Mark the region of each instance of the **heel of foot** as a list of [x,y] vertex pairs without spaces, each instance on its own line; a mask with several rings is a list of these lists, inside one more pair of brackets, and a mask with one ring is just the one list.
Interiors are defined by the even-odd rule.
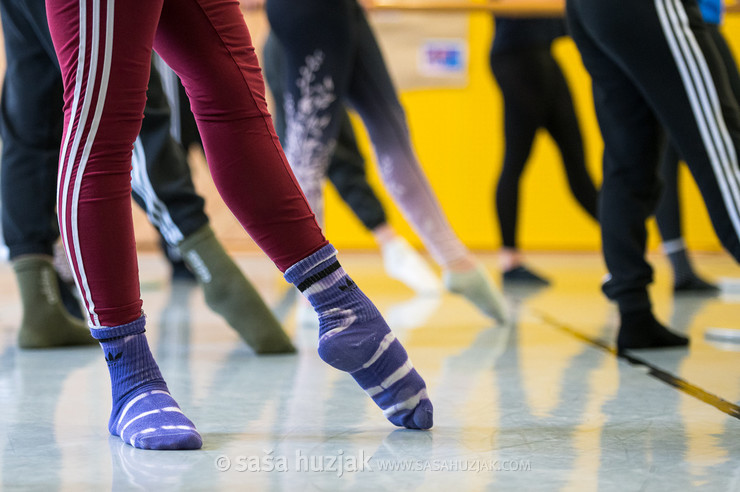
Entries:
[[366,323],[361,329],[357,326],[352,326],[355,322],[356,317],[350,313],[348,317],[340,324],[334,328],[328,330],[320,336],[318,351],[322,360],[336,369],[346,372],[353,373],[374,362],[396,339],[383,319],[379,316],[373,321]]

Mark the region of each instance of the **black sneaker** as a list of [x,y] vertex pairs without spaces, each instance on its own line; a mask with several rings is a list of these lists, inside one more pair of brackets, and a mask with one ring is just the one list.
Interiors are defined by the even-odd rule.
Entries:
[[196,282],[196,277],[192,272],[187,266],[185,262],[181,260],[176,260],[174,261],[170,260],[172,270],[171,277],[173,281],[188,282]]
[[720,288],[716,285],[706,281],[697,276],[693,275],[681,279],[680,281],[674,284],[674,293],[683,294],[692,294],[715,295],[719,294]]
[[521,265],[503,272],[503,280],[504,284],[534,286],[550,286],[550,281]]

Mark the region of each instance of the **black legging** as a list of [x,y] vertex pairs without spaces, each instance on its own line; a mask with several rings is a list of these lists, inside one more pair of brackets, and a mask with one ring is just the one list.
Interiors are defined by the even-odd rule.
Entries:
[[503,95],[504,109],[505,153],[503,167],[496,190],[495,201],[504,247],[516,248],[516,231],[518,211],[519,183],[530,153],[537,130],[542,127],[549,132],[559,148],[571,191],[584,210],[595,219],[597,218],[597,190],[586,168],[582,139],[568,86],[559,66],[551,54],[548,45],[524,49],[491,54],[490,61],[491,68]]
[[[348,112],[343,110],[339,131],[327,171],[327,176],[343,200],[368,230],[372,231],[387,222],[385,211],[378,197],[367,181],[365,160],[359,149],[354,130]],[[280,139],[284,143],[286,128],[286,120],[284,104],[285,62],[285,52],[276,36],[271,32],[266,39],[263,51],[262,65],[264,78],[272,93],[275,103],[271,110],[276,131]]]

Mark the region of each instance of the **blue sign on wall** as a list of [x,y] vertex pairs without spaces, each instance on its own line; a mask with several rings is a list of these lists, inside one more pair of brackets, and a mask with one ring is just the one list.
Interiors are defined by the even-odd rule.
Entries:
[[444,75],[459,75],[464,73],[467,69],[467,44],[465,40],[429,40],[424,42],[420,47],[419,60],[419,68],[421,73],[425,75],[437,76]]

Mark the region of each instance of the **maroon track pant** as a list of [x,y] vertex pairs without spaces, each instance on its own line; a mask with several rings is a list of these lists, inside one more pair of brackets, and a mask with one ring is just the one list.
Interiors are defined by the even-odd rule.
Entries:
[[282,271],[327,244],[279,145],[267,108],[262,77],[248,31],[235,0],[47,0],[47,14],[64,81],[65,130],[60,157],[58,208],[62,238],[90,316],[91,327],[114,326],[130,322],[141,316],[141,303],[131,208],[130,168],[133,143],[141,126],[152,48],[156,50],[184,81],[201,134],[213,180],[223,199],[245,229]]

